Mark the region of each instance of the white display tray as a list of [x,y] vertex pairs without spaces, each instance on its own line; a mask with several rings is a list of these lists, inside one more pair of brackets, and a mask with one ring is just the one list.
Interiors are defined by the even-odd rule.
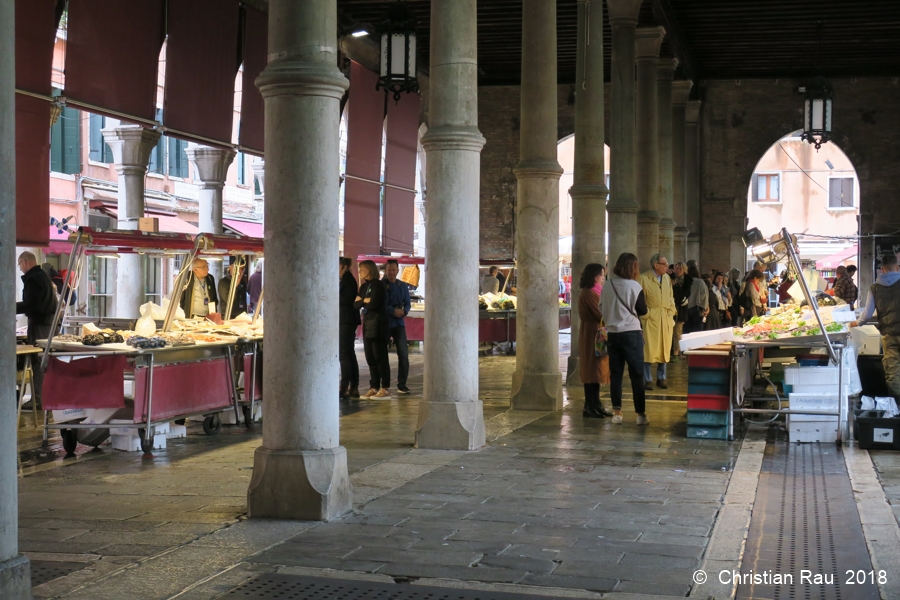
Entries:
[[734,341],[733,329],[729,327],[720,329],[697,332],[682,335],[679,345],[681,351],[685,351],[724,343],[729,343]]

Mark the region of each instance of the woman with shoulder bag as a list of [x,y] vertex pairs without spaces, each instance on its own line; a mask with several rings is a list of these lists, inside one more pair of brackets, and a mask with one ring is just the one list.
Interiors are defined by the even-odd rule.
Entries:
[[601,295],[601,310],[608,333],[608,345],[610,376],[610,393],[614,414],[611,423],[622,424],[622,390],[624,369],[627,364],[632,387],[634,406],[637,416],[636,425],[644,426],[650,424],[645,412],[645,392],[643,375],[644,359],[643,347],[644,341],[640,317],[646,315],[648,311],[643,290],[638,280],[640,276],[639,260],[632,253],[622,253],[617,260],[613,273],[604,286]]
[[592,263],[585,266],[580,279],[580,293],[578,301],[578,313],[580,318],[579,357],[579,368],[585,394],[583,418],[602,418],[613,415],[603,407],[600,398],[600,385],[609,383],[609,358],[607,353],[604,335],[605,331],[602,314],[600,310],[600,298],[605,278],[605,269],[601,264]]
[[684,330],[685,334],[704,330],[704,318],[709,314],[709,288],[707,284],[700,276],[699,272],[695,266],[690,266],[688,273],[692,278],[692,285],[688,302],[688,315]]
[[368,260],[359,263],[359,273],[362,283],[354,305],[357,310],[362,309],[363,341],[366,360],[370,371],[370,390],[362,397],[367,398],[386,398],[391,396],[388,391],[390,375],[387,348],[387,330],[385,296],[385,286],[379,278],[379,271],[374,262]]

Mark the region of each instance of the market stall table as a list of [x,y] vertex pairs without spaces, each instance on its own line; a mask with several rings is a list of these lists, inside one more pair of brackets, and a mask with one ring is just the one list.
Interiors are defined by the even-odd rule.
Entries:
[[[31,386],[32,390],[32,396],[34,396],[33,365],[33,358],[36,354],[40,354],[44,351],[38,346],[17,344],[16,349],[16,357],[24,356],[24,365],[21,374],[21,381],[19,385],[17,416],[17,430],[21,425],[21,413],[24,401],[25,390],[26,384]],[[34,422],[34,427],[38,426],[37,404],[34,398],[32,398],[32,411]]]

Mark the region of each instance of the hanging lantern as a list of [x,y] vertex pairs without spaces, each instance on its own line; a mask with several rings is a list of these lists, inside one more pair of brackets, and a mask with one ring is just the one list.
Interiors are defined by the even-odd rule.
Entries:
[[823,77],[817,77],[812,83],[805,88],[804,113],[804,124],[801,139],[815,146],[817,152],[821,145],[830,141],[832,132],[832,88]]
[[405,2],[397,2],[391,5],[386,18],[380,26],[381,40],[380,44],[381,56],[380,76],[376,86],[376,90],[384,88],[386,93],[392,93],[395,102],[399,102],[402,93],[417,93],[419,89],[416,73],[416,23]]

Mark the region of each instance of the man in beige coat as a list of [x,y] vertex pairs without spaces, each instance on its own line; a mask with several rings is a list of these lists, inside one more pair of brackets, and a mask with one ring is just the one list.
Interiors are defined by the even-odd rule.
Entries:
[[668,260],[663,256],[656,254],[650,259],[651,269],[641,274],[639,281],[642,287],[649,312],[641,318],[644,337],[644,373],[645,389],[652,390],[652,364],[657,363],[657,388],[667,389],[666,378],[666,370],[671,348],[676,310],[671,279],[668,275]]

